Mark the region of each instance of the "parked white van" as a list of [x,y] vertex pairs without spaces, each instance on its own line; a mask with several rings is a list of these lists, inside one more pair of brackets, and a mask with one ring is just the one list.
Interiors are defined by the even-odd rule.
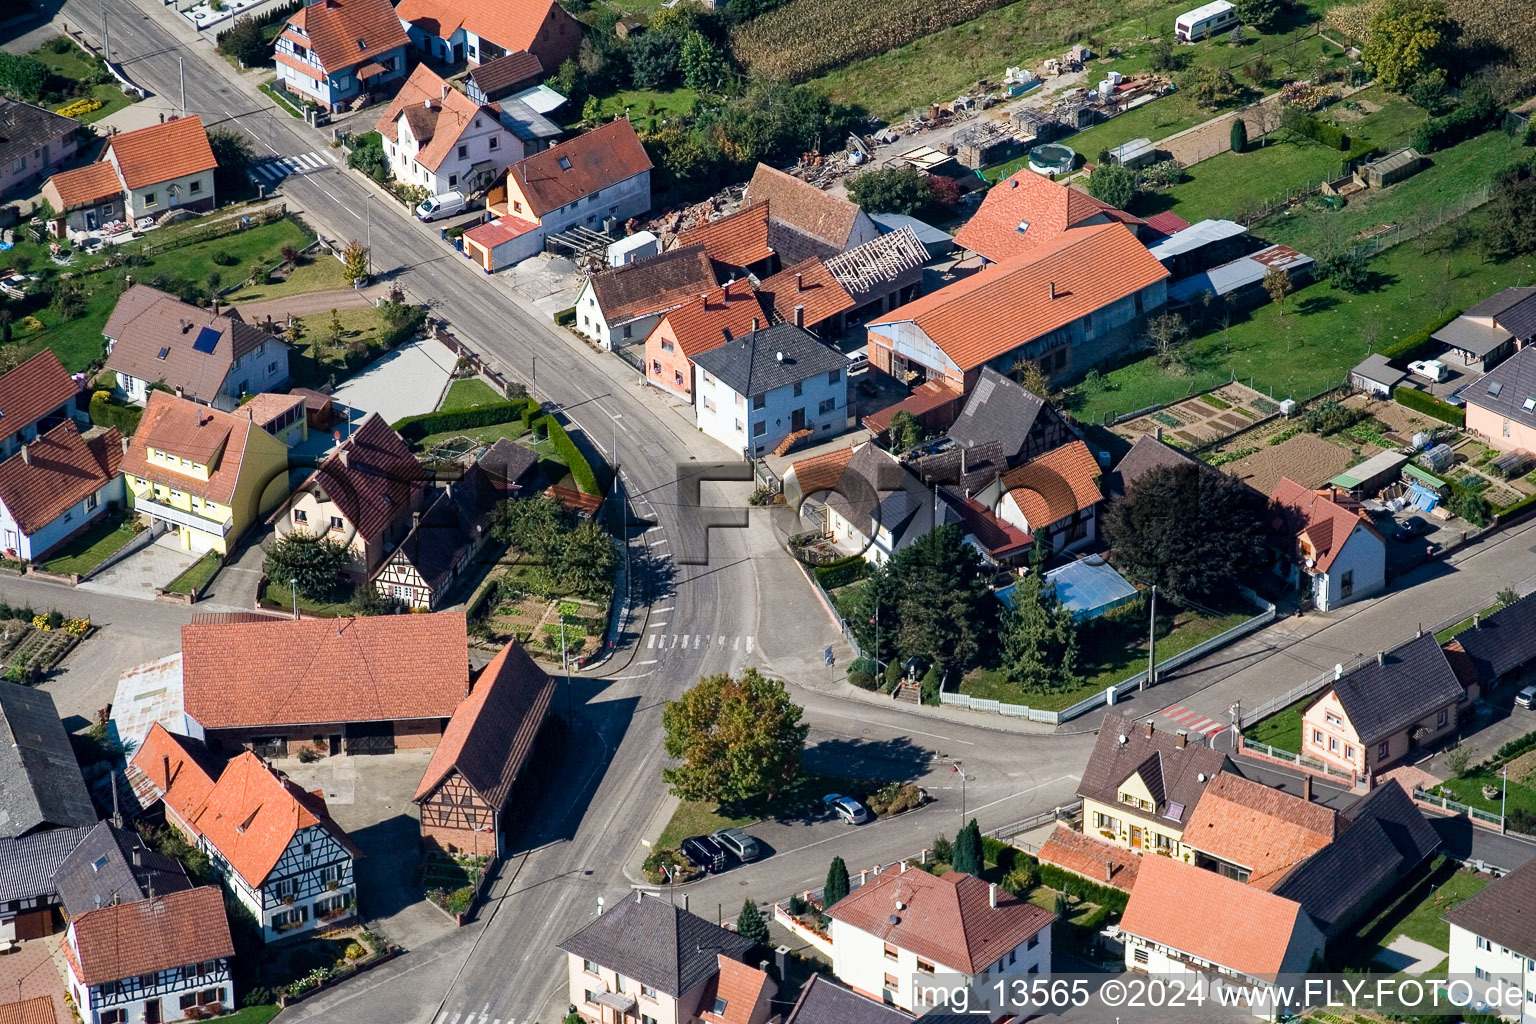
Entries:
[[467,205],[465,197],[459,191],[451,191],[446,193],[432,196],[420,203],[416,209],[416,214],[419,219],[426,222],[463,212]]
[[1238,26],[1239,19],[1235,6],[1228,0],[1213,0],[1213,1],[1179,16],[1176,22],[1176,37],[1183,42],[1194,42]]

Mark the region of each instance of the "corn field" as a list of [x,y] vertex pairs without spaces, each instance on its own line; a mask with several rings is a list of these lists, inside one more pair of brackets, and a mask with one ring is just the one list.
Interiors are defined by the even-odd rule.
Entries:
[[[1527,74],[1536,73],[1536,25],[1529,0],[1445,0],[1444,5],[1449,15],[1462,26],[1463,42],[1481,42],[1508,53],[1516,66]],[[1368,37],[1370,20],[1385,4],[1385,0],[1368,0],[1364,3],[1331,8],[1325,16],[1326,24],[1348,37],[1363,43]]]
[[954,0],[946,5],[920,0],[883,0],[877,4],[847,0],[792,0],[788,3],[733,30],[730,45],[736,59],[751,70],[793,80],[808,78],[855,60],[874,56],[976,17],[1011,0]]

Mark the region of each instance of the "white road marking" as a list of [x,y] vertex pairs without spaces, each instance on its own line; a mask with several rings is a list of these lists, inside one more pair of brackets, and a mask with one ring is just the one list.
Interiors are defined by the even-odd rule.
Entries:
[[725,646],[726,639],[725,635],[719,635],[719,641],[718,646],[722,648]]
[[[688,635],[682,635],[682,642],[681,646],[684,650],[688,649],[688,642],[689,638]],[[675,640],[675,634],[674,637]]]
[[674,606],[666,606],[668,607],[652,608],[653,613],[659,613],[672,611]]
[[657,664],[659,659],[652,659],[638,662],[637,664],[642,665],[650,665]]
[[654,547],[658,545],[668,543],[668,539],[664,537],[654,541],[648,542],[648,547]]
[[656,623],[652,623],[649,628],[657,628],[666,626],[668,622],[664,620]]
[[459,1024],[460,1019],[462,1015],[462,1011],[456,1011],[453,1015],[451,1024]]
[[753,650],[755,637],[751,636],[746,636],[746,652],[750,654]]
[[732,650],[739,650],[740,646],[741,638],[742,637],[738,636],[734,638],[732,646]]
[[648,636],[647,649],[653,649],[655,645],[656,634],[652,634]]
[[704,638],[698,635],[695,635],[694,640],[694,645],[695,649],[699,649],[705,645],[701,642]]

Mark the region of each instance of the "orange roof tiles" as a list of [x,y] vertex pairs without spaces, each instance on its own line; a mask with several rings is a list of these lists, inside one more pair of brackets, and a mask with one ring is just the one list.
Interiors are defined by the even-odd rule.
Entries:
[[234,948],[225,912],[222,892],[217,886],[203,886],[148,899],[102,907],[81,914],[69,924],[74,946],[69,949],[71,966],[79,968],[80,982],[92,986],[234,955]]
[[464,613],[442,613],[338,619],[274,619],[266,623],[190,624],[182,628],[184,702],[187,713],[207,730],[302,724],[448,718],[469,691],[466,623]]
[[[146,409],[119,466],[121,472],[182,490],[217,504],[229,504],[236,490],[250,431],[257,428],[247,418],[213,409],[160,391],[150,391]],[[203,464],[214,463],[206,481],[149,461],[146,450],[152,447]]]
[[1290,526],[1308,557],[1314,560],[1316,572],[1327,572],[1357,525],[1362,525],[1375,534],[1377,529],[1357,506],[1348,507],[1334,499],[1334,491],[1312,491],[1283,476],[1276,486],[1272,498],[1286,513]]
[[996,263],[1029,251],[1058,238],[1070,229],[1087,221],[1108,219],[1137,225],[1143,222],[1073,187],[1059,184],[1024,167],[990,189],[973,216],[955,235],[955,242]]
[[330,818],[321,795],[306,792],[277,773],[258,756],[246,750],[230,761],[203,802],[192,813],[187,822],[253,887],[261,887],[295,836],[304,829],[320,826],[356,857],[357,853],[348,836]]
[[[1143,856],[1136,883],[1119,926],[1121,931],[1254,977],[1270,977],[1282,971],[1297,927],[1305,921],[1300,904],[1170,857]],[[1304,970],[1304,964],[1292,968]]]
[[600,271],[591,276],[590,284],[609,327],[613,328],[642,317],[671,309],[716,287],[717,283],[707,252],[701,245],[675,247],[656,256]]
[[0,439],[8,438],[34,423],[40,417],[76,397],[80,389],[51,350],[43,349],[0,378]]
[[743,207],[735,212],[679,233],[678,246],[702,245],[711,260],[729,267],[746,267],[771,258],[774,254],[768,243],[768,226],[771,204],[766,201],[755,205]]
[[757,296],[747,280],[742,279],[722,288],[717,288],[667,314],[656,330],[668,325],[685,355],[691,358],[703,352],[709,351],[752,330],[754,319],[762,327],[768,321]]
[[[701,1002],[700,1018],[710,1024],[749,1024],[765,990],[773,991],[773,987],[766,973],[722,954],[717,954],[719,970]],[[717,1000],[725,1000],[721,1013],[713,1011]]]
[[509,215],[500,217],[476,226],[465,233],[463,237],[486,249],[490,249],[510,241],[537,228],[538,224]]
[[319,490],[365,541],[372,541],[384,535],[391,524],[409,517],[427,480],[426,472],[400,437],[377,413],[373,413],[344,441],[325,458],[295,493]]
[[532,213],[538,217],[649,170],[653,164],[628,119],[621,118],[512,164],[508,169],[508,179],[527,199]]
[[812,495],[835,487],[857,450],[854,446],[795,461],[789,468],[789,472],[793,472],[802,497]]
[[0,1005],[0,1024],[57,1024],[57,1014],[52,996],[45,995]]
[[840,251],[847,248],[861,211],[855,203],[778,169],[759,162],[743,196],[747,206],[768,202],[772,205],[772,218]]
[[1170,272],[1147,251],[1126,226],[1116,223],[1069,232],[1029,252],[994,265],[903,306],[870,323],[876,332],[881,325],[913,322],[962,370],[972,369],[1168,277]]
[[236,415],[243,415],[259,426],[272,422],[297,405],[304,405],[306,400],[302,395],[265,392],[257,394],[238,408]]
[[394,8],[388,0],[321,0],[302,8],[289,18],[287,25],[300,31],[288,35],[310,48],[324,69],[331,74],[390,52],[409,43],[409,39]]
[[183,739],[165,729],[159,722],[153,723],[131,761],[131,767],[151,785],[167,807],[183,820],[188,820],[214,787],[214,777],[183,743]]
[[1249,885],[1268,890],[1274,888],[1297,863],[1331,843],[1339,826],[1334,810],[1225,771],[1208,784],[1186,823],[1182,841],[1202,852],[1250,870]]
[[820,258],[812,257],[785,269],[759,283],[759,298],[768,304],[778,321],[794,323],[796,307],[803,307],[804,327],[809,328],[853,307],[855,300],[834,277]]
[[[1055,919],[1053,914],[964,872],[952,871],[940,878],[918,870],[891,870],[877,876],[831,907],[829,916],[941,966],[969,974],[981,973]],[[899,915],[893,914],[894,901],[900,901],[904,908]],[[996,907],[990,904],[995,891]]]
[[461,27],[510,51],[522,51],[531,49],[553,5],[553,0],[402,0],[395,12],[400,19],[412,23],[440,38],[447,39]]
[[1098,884],[1105,884],[1128,892],[1133,889],[1142,857],[1118,845],[1059,824],[1041,847],[1038,858],[1042,863],[1050,863],[1084,877]]
[[114,427],[86,441],[73,420],[66,420],[26,446],[25,450],[0,463],[0,499],[22,532],[31,536],[116,477],[122,457],[121,433]]
[[410,75],[377,123],[376,129],[391,142],[398,142],[398,122],[403,113],[407,115],[412,134],[420,145],[414,161],[435,172],[454,150],[458,140],[480,114],[495,120],[496,115],[449,85],[426,64],[420,64]]
[[60,214],[76,207],[91,205],[122,195],[123,184],[110,162],[100,161],[53,175],[49,180],[58,197],[56,205]]
[[214,169],[217,165],[200,117],[193,115],[113,136],[107,142],[108,149],[116,158],[120,174],[129,189],[135,189]]
[[1003,485],[1033,530],[1042,529],[1094,504],[1103,498],[1097,482],[1102,470],[1083,441],[1076,440],[1050,451],[1003,476]]

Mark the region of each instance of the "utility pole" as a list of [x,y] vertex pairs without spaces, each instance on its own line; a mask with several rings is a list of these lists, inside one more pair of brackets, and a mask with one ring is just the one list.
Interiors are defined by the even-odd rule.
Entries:
[[1144,690],[1155,684],[1156,661],[1155,646],[1156,604],[1157,588],[1155,584],[1151,587],[1150,602],[1149,647],[1148,673],[1145,680],[1138,689]]
[[370,279],[373,275],[371,240],[371,201],[374,195],[370,192],[365,197],[366,235],[365,245],[367,252],[367,272]]
[[180,83],[181,102],[180,106],[182,118],[186,116],[186,101],[185,90],[184,67],[184,59],[179,57],[178,60],[178,71]]

